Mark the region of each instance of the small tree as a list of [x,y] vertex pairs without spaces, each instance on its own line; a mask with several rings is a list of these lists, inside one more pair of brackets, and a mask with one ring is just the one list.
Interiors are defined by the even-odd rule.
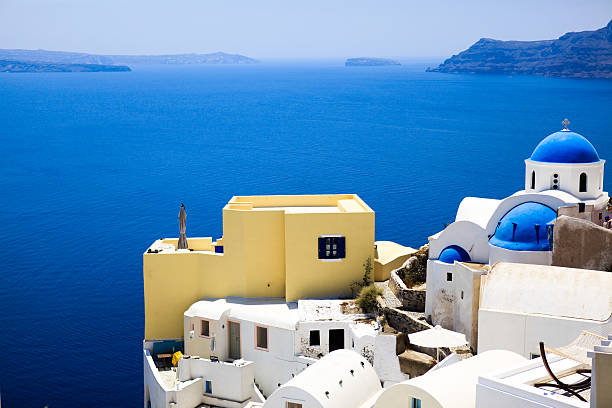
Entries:
[[372,262],[371,257],[368,257],[366,261],[363,265],[364,269],[364,274],[362,280],[362,286],[365,287],[371,284],[373,281],[371,276],[373,267],[372,266]]
[[364,273],[361,281],[357,281],[353,282],[350,286],[353,297],[360,293],[361,289],[366,287],[373,283],[373,280],[371,276],[373,267],[371,257],[368,257],[366,261],[363,265],[364,269]]

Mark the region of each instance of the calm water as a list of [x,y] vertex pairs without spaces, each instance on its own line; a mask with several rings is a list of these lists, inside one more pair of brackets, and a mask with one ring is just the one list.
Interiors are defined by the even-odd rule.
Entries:
[[[142,407],[142,373],[141,344],[143,333],[142,253],[155,238],[177,235],[177,215],[181,201],[188,209],[188,235],[219,237],[222,233],[221,207],[235,194],[357,193],[377,211],[376,237],[418,247],[453,217],[462,196],[502,197],[522,188],[524,162],[540,139],[561,127],[561,119],[569,117],[573,128],[590,139],[603,158],[612,159],[612,81],[569,80],[532,77],[460,76],[422,72],[423,66],[348,69],[330,65],[259,65],[255,66],[138,68],[131,73],[0,75],[0,234],[3,238],[0,267],[0,385],[3,407]],[[612,189],[612,175],[608,170],[605,188]]]

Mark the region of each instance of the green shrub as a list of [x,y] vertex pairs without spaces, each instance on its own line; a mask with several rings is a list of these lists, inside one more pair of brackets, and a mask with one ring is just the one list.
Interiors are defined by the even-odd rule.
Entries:
[[377,308],[377,297],[382,294],[382,290],[374,285],[373,284],[362,288],[356,300],[357,305],[366,313],[374,312]]

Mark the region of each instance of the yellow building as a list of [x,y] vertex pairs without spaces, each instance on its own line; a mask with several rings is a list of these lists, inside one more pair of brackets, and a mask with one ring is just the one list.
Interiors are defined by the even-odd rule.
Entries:
[[283,297],[289,302],[307,298],[326,298],[350,295],[350,283],[361,280],[364,272],[363,265],[369,257],[374,261],[375,214],[373,210],[355,194],[341,195],[259,196],[235,196],[223,209],[223,237],[213,242],[212,238],[188,238],[189,250],[176,250],[177,238],[156,240],[143,256],[145,308],[145,339],[183,338],[183,313],[195,302],[205,297]]

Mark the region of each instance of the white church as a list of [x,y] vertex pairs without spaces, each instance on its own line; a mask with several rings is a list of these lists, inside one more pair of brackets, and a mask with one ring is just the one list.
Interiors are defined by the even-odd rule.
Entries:
[[604,164],[593,145],[584,137],[568,129],[567,118],[563,123],[565,128],[546,137],[538,144],[529,158],[525,160],[525,188],[502,200],[471,197],[464,198],[459,206],[454,222],[430,238],[429,258],[427,268],[427,290],[425,314],[434,323],[453,330],[465,333],[472,346],[476,349],[478,327],[477,320],[481,275],[487,274],[490,268],[498,262],[551,265],[554,224],[558,214],[568,214],[572,212],[601,226],[607,211],[608,193],[603,191]]

